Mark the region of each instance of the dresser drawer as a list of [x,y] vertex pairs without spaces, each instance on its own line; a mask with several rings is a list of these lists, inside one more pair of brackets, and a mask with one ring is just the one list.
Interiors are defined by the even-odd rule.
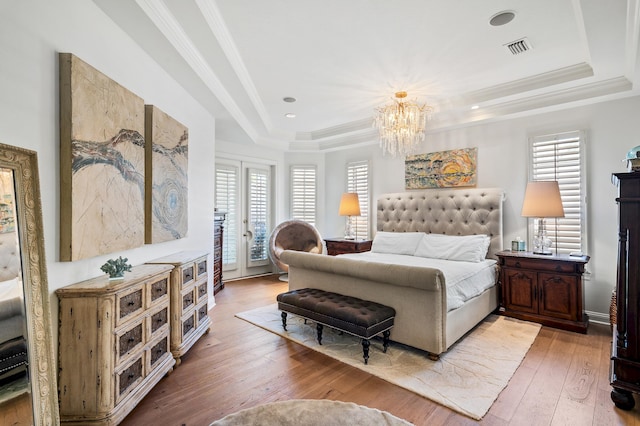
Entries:
[[512,268],[533,269],[537,271],[562,272],[567,273],[571,273],[576,271],[574,263],[568,262],[562,262],[560,261],[556,262],[544,259],[525,258],[509,257],[504,258],[504,266]]
[[196,287],[192,287],[192,288],[182,292],[182,303],[181,301],[182,311],[184,312],[191,308],[196,302]]
[[205,281],[197,285],[196,289],[197,293],[197,298],[196,303],[200,303],[203,300],[208,298],[207,295],[208,294],[207,289],[208,284],[207,281]]
[[141,318],[130,326],[116,333],[116,365],[121,363],[122,360],[126,359],[128,355],[137,350],[142,348],[145,341],[143,318]]
[[143,311],[144,307],[144,285],[138,285],[129,289],[125,292],[117,294],[116,299],[116,325],[119,325]]
[[147,356],[148,362],[147,371],[151,372],[168,353],[170,348],[169,343],[169,337],[168,333],[164,335],[157,340],[152,343],[148,351]]
[[142,354],[123,369],[116,373],[116,403],[119,403],[130,391],[134,389],[139,382],[143,379],[144,375],[143,355]]
[[207,318],[208,314],[208,305],[206,299],[205,302],[204,300],[196,309],[197,323],[199,325],[203,320]]
[[163,279],[150,283],[149,287],[149,291],[152,304],[160,302],[163,299],[168,297],[169,293],[169,278],[163,278]]
[[200,279],[206,276],[208,272],[208,267],[206,258],[197,261],[196,264],[197,275],[197,279]]
[[193,333],[196,327],[196,312],[194,309],[192,312],[182,318],[181,324],[181,328],[182,338],[183,339],[187,337],[192,333]]
[[183,267],[181,272],[182,278],[182,288],[189,287],[187,286],[191,285],[196,278],[196,274],[195,263],[193,263]]
[[157,311],[151,314],[149,318],[149,331],[150,339],[152,340],[159,334],[163,332],[163,328],[168,328],[169,314],[169,310],[166,306],[161,308]]

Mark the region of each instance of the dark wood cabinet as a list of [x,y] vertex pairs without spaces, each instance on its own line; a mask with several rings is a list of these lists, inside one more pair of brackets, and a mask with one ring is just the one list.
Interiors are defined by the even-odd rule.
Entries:
[[588,322],[588,316],[584,311],[583,276],[585,264],[589,261],[589,256],[549,255],[537,255],[527,252],[502,251],[498,253],[500,269],[500,313],[507,316],[536,322],[549,326],[577,332],[586,333]]
[[222,275],[222,268],[223,264],[222,262],[223,242],[224,222],[226,218],[226,213],[222,212],[214,212],[214,219],[213,264],[213,287],[214,295],[224,288],[224,283]]
[[638,308],[640,303],[640,172],[613,174],[613,182],[618,188],[618,252],[617,276],[616,285],[616,323],[613,329],[613,336],[610,378],[612,388],[611,397],[616,406],[622,409],[633,409],[635,402],[632,392],[640,393],[640,345]]
[[357,253],[369,251],[371,250],[372,240],[349,240],[342,238],[329,238],[325,240],[328,255],[336,255],[350,253]]

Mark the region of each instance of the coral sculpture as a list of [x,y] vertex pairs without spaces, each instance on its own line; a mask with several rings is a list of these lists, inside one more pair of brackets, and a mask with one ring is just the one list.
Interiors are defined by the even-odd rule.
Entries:
[[105,264],[101,266],[101,270],[109,275],[110,279],[123,278],[125,271],[131,271],[132,266],[126,263],[129,259],[120,257],[117,259],[109,259]]

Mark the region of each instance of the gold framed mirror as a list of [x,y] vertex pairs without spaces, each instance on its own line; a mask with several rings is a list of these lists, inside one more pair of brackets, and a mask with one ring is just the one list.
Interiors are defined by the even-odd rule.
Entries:
[[59,415],[57,397],[57,381],[51,323],[50,298],[47,282],[46,261],[44,249],[43,226],[39,181],[37,156],[36,152],[0,143],[0,168],[12,172],[15,205],[13,209],[20,265],[19,274],[23,288],[25,325],[25,333],[27,372],[33,417],[33,425],[59,425]]

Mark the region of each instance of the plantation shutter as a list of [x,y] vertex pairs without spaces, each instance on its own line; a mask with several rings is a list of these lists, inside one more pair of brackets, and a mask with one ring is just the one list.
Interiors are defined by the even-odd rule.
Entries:
[[223,265],[227,266],[236,267],[237,259],[236,235],[238,234],[237,228],[238,224],[236,214],[236,207],[238,200],[238,176],[239,172],[237,167],[228,165],[216,164],[215,179],[215,205],[218,210],[227,213],[224,225],[222,259]]
[[352,222],[353,229],[356,239],[365,239],[369,238],[369,166],[367,161],[360,161],[358,162],[352,162],[347,164],[347,192],[354,192],[358,194],[361,216],[352,216]]
[[[584,162],[584,139],[579,131],[535,137],[531,141],[531,180],[558,181],[565,214],[565,218],[546,219],[546,227],[548,236],[552,239],[552,249],[557,246],[557,253],[586,252],[586,196]],[[530,226],[534,236],[537,231],[537,221],[531,219]]]
[[249,244],[249,257],[247,265],[250,267],[263,265],[268,262],[268,245],[270,216],[269,213],[269,190],[270,178],[268,170],[256,168],[249,168],[247,171],[249,185],[248,208],[249,218],[248,216],[249,229],[253,232],[253,237]]
[[291,167],[291,218],[305,221],[315,226],[316,216],[316,200],[317,196],[316,167],[312,166],[295,165]]

